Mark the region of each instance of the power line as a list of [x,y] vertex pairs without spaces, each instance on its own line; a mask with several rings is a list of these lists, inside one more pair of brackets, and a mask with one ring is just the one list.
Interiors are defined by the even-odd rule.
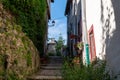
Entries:
[[63,17],[54,18],[51,20],[56,20],[64,18],[67,18],[65,16]]

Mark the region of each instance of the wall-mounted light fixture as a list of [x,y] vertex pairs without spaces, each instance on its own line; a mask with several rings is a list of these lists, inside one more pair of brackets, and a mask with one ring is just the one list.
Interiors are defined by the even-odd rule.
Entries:
[[55,25],[55,21],[53,20],[47,25],[50,27],[56,26]]

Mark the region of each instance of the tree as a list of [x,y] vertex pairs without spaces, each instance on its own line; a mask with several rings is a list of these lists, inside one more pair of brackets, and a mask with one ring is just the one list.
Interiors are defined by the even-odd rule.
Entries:
[[60,54],[61,52],[61,50],[64,45],[65,40],[63,38],[61,34],[60,34],[57,42],[56,49],[57,54]]

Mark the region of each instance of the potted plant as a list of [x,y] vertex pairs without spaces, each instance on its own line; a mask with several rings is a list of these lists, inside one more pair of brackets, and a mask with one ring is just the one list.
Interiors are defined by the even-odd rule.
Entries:
[[74,57],[72,62],[75,64],[79,64],[80,59],[79,58],[77,55],[76,57]]

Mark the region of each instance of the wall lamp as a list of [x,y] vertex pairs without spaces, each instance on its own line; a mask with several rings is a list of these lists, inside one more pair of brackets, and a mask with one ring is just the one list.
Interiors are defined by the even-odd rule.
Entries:
[[55,26],[55,21],[53,19],[52,21],[49,26],[49,23],[48,26],[51,27]]

